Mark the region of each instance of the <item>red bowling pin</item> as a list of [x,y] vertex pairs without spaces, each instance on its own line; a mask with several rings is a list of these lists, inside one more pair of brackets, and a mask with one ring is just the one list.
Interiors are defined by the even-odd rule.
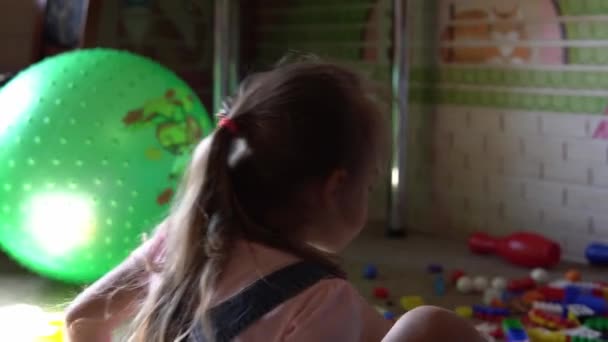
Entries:
[[502,238],[493,237],[485,233],[478,232],[471,235],[468,242],[470,250],[474,253],[481,254],[497,254],[501,256],[506,260],[514,264],[527,267],[543,267],[547,268],[553,266],[559,262],[561,257],[561,249],[559,244],[540,235],[526,232],[517,232]]

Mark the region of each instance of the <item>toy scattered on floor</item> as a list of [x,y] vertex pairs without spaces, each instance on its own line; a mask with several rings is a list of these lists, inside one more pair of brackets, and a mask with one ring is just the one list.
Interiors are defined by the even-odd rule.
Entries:
[[388,320],[395,320],[396,316],[393,312],[386,310],[383,314],[384,318]]
[[481,320],[493,322],[498,322],[510,315],[510,309],[504,308],[482,305],[473,305],[472,308],[474,317]]
[[463,276],[458,279],[458,280],[456,284],[456,288],[457,288],[459,292],[466,294],[470,293],[472,292],[474,288],[473,286],[473,282],[471,278],[467,276]]
[[511,318],[509,319],[505,319],[502,321],[502,325],[505,341],[510,342],[528,342],[529,338],[526,331],[523,326],[520,320]]
[[481,276],[477,276],[473,279],[472,283],[474,291],[479,292],[483,292],[487,287],[488,289],[488,281],[487,277]]
[[372,264],[369,264],[365,266],[363,273],[363,277],[366,279],[372,280],[377,278],[378,276],[378,271],[376,266]]
[[456,314],[464,318],[471,318],[473,315],[473,308],[470,306],[459,306],[454,309]]
[[445,281],[443,273],[443,267],[438,264],[430,264],[427,268],[427,272],[431,274],[433,281],[433,286],[434,294],[438,296],[443,296],[446,290]]
[[604,266],[608,266],[608,244],[596,243],[592,243],[587,246],[585,252],[585,256],[589,263],[593,265]]
[[547,283],[549,279],[549,275],[547,271],[545,269],[541,268],[534,268],[530,273],[530,278],[534,280],[536,283],[541,285]]
[[451,272],[449,279],[451,285],[456,285],[457,282],[459,278],[465,275],[464,271],[458,269]]
[[554,266],[560,261],[561,255],[561,249],[559,244],[540,235],[534,233],[524,232],[517,232],[505,237],[499,238],[493,237],[485,233],[479,232],[471,235],[468,242],[469,248],[473,253],[482,254],[497,254],[501,256],[506,260],[514,264],[527,267],[543,267],[548,268]]
[[538,326],[543,327],[554,330],[558,329],[562,330],[574,328],[579,326],[579,323],[574,320],[571,320],[549,312],[537,309],[533,309],[529,311],[528,316],[531,322]]
[[532,278],[528,277],[523,277],[525,278],[514,279],[510,280],[507,285],[507,289],[512,292],[519,292],[527,290],[536,287],[536,283]]
[[408,311],[412,310],[417,307],[422,306],[425,304],[425,303],[422,297],[418,296],[404,296],[400,298],[400,303],[403,310]]
[[95,280],[123,260],[141,241],[141,234],[149,231],[166,212],[182,171],[189,161],[192,147],[214,128],[212,122],[194,91],[174,73],[150,59],[122,51],[103,49],[84,49],[53,56],[33,65],[21,72],[0,89],[0,233],[0,247],[23,266],[50,278],[73,283],[88,283]]
[[503,277],[497,276],[492,279],[491,286],[494,289],[502,291],[502,290],[506,289],[507,285],[507,280]]
[[387,288],[383,287],[375,287],[373,290],[373,296],[378,299],[385,299],[389,298],[389,291]]
[[485,290],[483,294],[482,302],[486,305],[490,305],[495,302],[501,300],[503,290],[498,289],[491,287]]
[[573,282],[578,282],[582,280],[582,277],[580,271],[575,269],[571,269],[567,271],[564,276],[566,280]]
[[[575,342],[608,342],[608,282],[583,282],[580,273],[574,277],[570,276],[550,281],[549,274],[545,269],[539,268],[530,271],[528,275],[522,278],[508,279],[499,276],[493,278],[489,285],[487,277],[478,276],[473,279],[460,270],[451,272],[450,279],[456,280],[454,287],[461,293],[477,293],[475,283],[485,283],[483,294],[483,305],[459,306],[454,309],[456,315],[482,323],[475,326],[489,342],[498,340],[522,342],[552,341]],[[406,312],[425,304],[421,296],[404,296],[399,299],[402,309]],[[386,299],[389,295],[387,288],[376,287],[373,294],[377,298]],[[387,319],[393,321],[398,317],[393,310],[377,309]],[[443,268],[431,265],[426,269],[431,273],[436,274],[443,273]],[[390,306],[391,302],[387,300],[386,305]],[[483,287],[477,284],[477,288]]]
[[475,326],[476,330],[488,341],[495,341],[497,338],[501,340],[504,336],[502,329],[498,324],[488,322],[484,322]]

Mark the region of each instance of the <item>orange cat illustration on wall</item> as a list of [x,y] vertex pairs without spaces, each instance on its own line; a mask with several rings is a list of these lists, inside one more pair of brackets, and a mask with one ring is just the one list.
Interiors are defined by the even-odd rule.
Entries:
[[521,9],[517,6],[509,10],[499,10],[494,7],[488,10],[480,8],[455,11],[453,4],[450,9],[450,24],[441,33],[441,58],[443,62],[453,63],[482,64],[490,63],[499,64],[520,64],[528,62],[533,54],[531,48],[521,43],[527,39],[526,27]]

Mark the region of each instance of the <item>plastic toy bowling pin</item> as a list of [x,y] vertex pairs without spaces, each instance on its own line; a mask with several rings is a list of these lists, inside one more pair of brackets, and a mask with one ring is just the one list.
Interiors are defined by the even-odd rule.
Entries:
[[478,232],[471,235],[468,242],[470,250],[474,253],[481,254],[497,254],[501,256],[506,260],[514,264],[527,267],[542,267],[547,268],[553,266],[559,262],[561,257],[561,249],[559,244],[540,235],[526,232],[517,232],[502,238],[493,237],[485,233]]

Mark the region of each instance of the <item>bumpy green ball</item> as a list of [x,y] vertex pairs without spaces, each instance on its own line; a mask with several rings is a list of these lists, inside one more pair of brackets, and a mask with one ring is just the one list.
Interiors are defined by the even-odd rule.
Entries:
[[166,212],[177,182],[195,144],[213,128],[213,124],[200,101],[184,81],[156,62],[130,53],[105,49],[93,49],[67,53],[47,59],[23,71],[0,90],[0,247],[25,267],[48,277],[68,282],[79,283],[94,281],[120,262],[139,244],[142,233],[150,230]]

